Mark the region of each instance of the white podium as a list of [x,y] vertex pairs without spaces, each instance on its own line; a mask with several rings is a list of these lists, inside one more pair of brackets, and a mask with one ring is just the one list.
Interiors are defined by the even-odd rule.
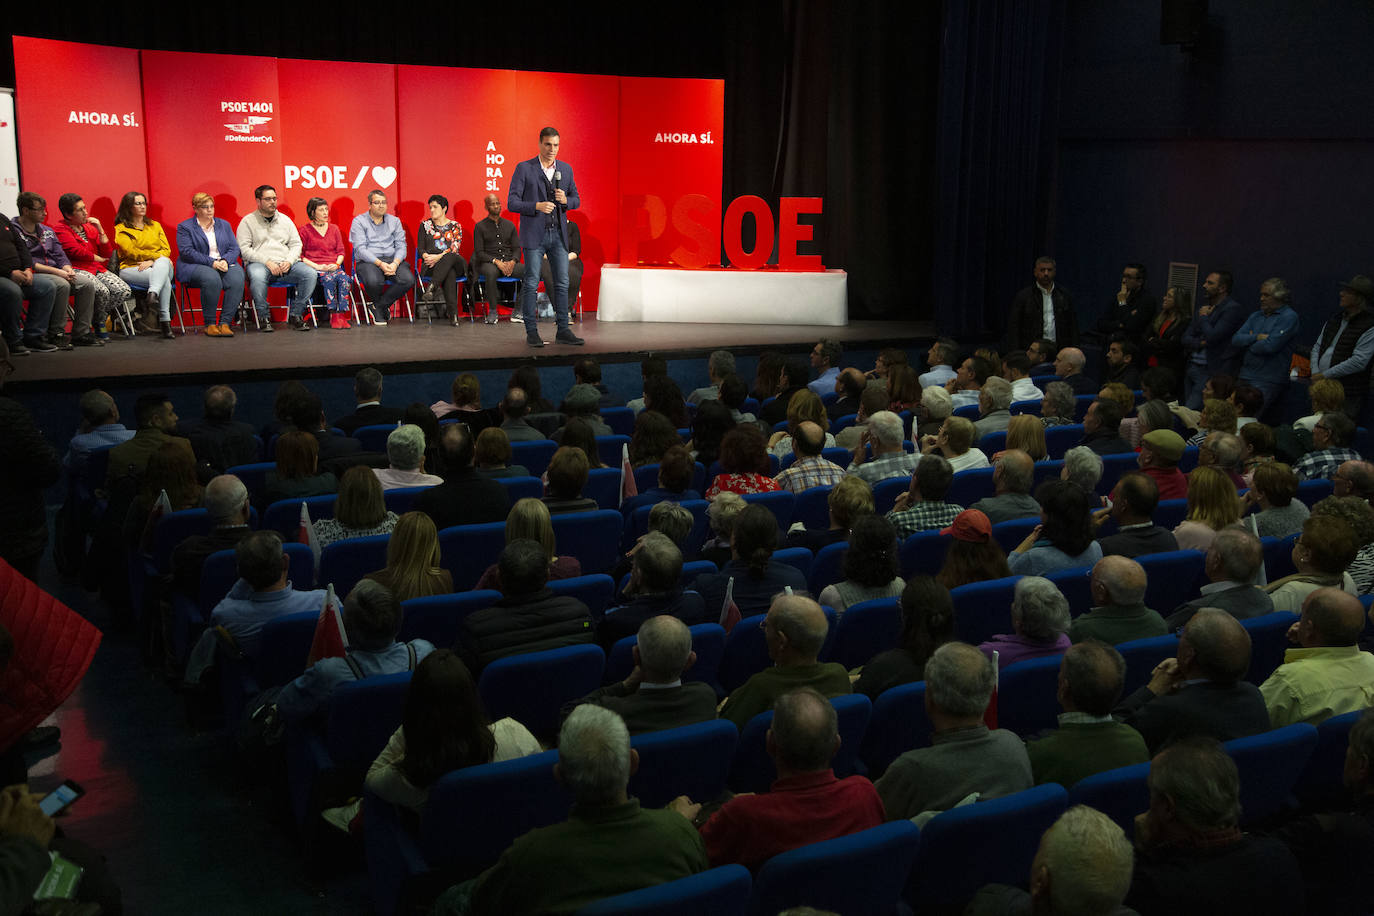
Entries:
[[842,270],[791,272],[772,269],[759,270],[628,267],[606,263],[601,269],[597,316],[600,321],[772,324],[843,326],[847,324],[847,273]]

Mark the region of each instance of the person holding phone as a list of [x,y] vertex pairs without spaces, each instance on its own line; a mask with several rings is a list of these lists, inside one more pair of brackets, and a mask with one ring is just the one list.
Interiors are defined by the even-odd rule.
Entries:
[[33,902],[33,895],[50,867],[48,848],[54,836],[55,826],[50,816],[41,810],[38,797],[30,793],[25,785],[19,784],[0,789],[0,912],[17,913]]

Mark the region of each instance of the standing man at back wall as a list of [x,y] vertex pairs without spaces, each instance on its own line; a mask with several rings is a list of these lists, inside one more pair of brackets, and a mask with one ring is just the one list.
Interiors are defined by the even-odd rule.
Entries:
[[1010,308],[1007,337],[1008,349],[1027,350],[1033,341],[1043,338],[1054,342],[1057,348],[1078,346],[1079,332],[1071,294],[1063,288],[1055,284],[1056,263],[1053,258],[1042,256],[1036,260],[1033,270],[1034,283],[1020,290],[1014,298]]
[[525,264],[525,272],[520,302],[528,346],[539,349],[545,345],[537,329],[536,292],[545,255],[554,278],[553,300],[557,325],[556,342],[571,345],[581,345],[585,342],[573,333],[569,325],[568,296],[568,229],[567,210],[579,208],[580,201],[571,166],[557,160],[561,139],[557,128],[544,127],[539,134],[539,156],[518,163],[510,184],[507,208],[520,214],[519,237]]

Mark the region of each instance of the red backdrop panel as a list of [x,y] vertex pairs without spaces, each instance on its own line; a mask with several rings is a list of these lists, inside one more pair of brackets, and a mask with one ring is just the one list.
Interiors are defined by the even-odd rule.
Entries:
[[475,221],[486,216],[482,201],[487,193],[497,193],[504,207],[508,177],[524,147],[517,145],[514,126],[506,114],[516,99],[516,72],[508,70],[486,70],[405,65],[396,68],[401,214],[413,239],[416,225],[429,214],[425,203],[430,195],[441,194],[450,200],[449,216],[464,226],[463,255],[470,260],[472,251],[472,232]]
[[724,82],[720,79],[620,78],[620,140],[617,155],[620,165],[620,263],[677,264],[688,267],[720,263],[720,248]]
[[126,190],[147,189],[144,119],[138,54],[136,50],[15,36],[16,97],[22,189],[38,192],[48,200],[50,223],[61,219],[56,199],[68,191],[84,195],[90,212],[111,227],[118,199]]
[[148,135],[149,215],[161,222],[175,250],[175,225],[191,216],[191,196],[201,190],[215,197],[217,215],[236,228],[241,217],[255,208],[253,189],[260,184],[278,184],[283,171],[281,153],[283,118],[278,94],[277,59],[265,57],[149,51],[142,52],[144,96]]
[[[279,205],[298,227],[307,221],[305,206],[310,197],[320,196],[330,203],[330,218],[347,238],[352,218],[366,209],[366,194],[375,187],[385,191],[394,213],[400,200],[397,182],[396,69],[393,65],[278,59],[277,78],[282,117],[280,134],[282,171],[271,179],[278,189]],[[411,246],[414,241],[414,223],[402,212]]]

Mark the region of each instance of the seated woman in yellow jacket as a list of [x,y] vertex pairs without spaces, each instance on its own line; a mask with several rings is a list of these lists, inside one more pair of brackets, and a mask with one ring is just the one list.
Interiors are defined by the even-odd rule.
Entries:
[[151,295],[156,296],[159,304],[159,325],[163,339],[172,339],[170,320],[173,268],[167,236],[159,223],[147,218],[147,202],[145,194],[131,191],[124,194],[117,210],[114,239],[118,254],[119,276],[133,286],[147,286]]

